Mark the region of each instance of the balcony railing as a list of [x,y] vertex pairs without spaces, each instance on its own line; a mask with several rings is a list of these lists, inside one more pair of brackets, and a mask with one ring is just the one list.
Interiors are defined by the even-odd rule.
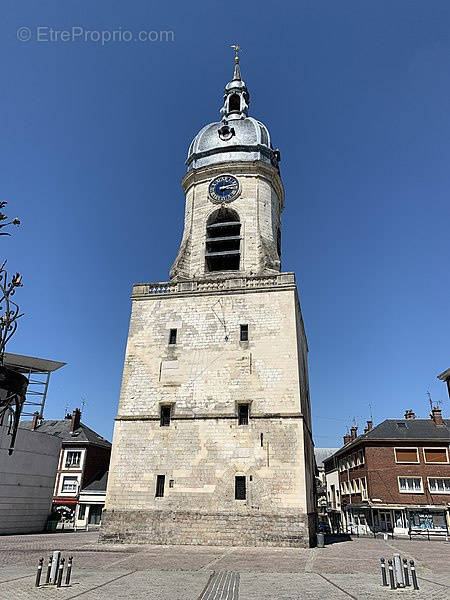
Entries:
[[271,287],[289,288],[295,285],[295,277],[294,273],[281,273],[276,275],[260,276],[230,277],[222,279],[212,279],[194,280],[174,282],[163,282],[134,284],[132,294],[133,298],[140,298],[148,296],[177,295],[222,291],[224,292],[242,289],[255,289]]

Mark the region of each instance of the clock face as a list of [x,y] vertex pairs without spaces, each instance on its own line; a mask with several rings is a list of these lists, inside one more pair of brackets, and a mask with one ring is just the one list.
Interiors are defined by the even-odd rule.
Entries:
[[228,203],[236,199],[240,193],[240,185],[238,179],[231,175],[220,175],[212,180],[209,185],[208,190],[209,199],[214,203]]

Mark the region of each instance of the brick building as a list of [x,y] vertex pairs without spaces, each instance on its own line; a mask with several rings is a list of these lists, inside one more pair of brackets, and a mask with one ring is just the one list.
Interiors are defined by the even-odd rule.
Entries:
[[450,420],[443,420],[440,408],[433,408],[430,419],[416,419],[413,411],[406,411],[404,419],[387,419],[375,427],[369,421],[363,434],[357,437],[357,427],[352,427],[350,435],[344,436],[344,446],[324,463],[328,482],[338,474],[339,489],[338,498],[341,505],[343,526],[360,533],[379,531],[406,533],[410,530],[427,530],[447,532],[450,525],[449,511],[450,507],[450,464],[449,455],[450,433]]
[[35,413],[32,421],[21,421],[21,428],[27,428],[59,437],[62,441],[62,445],[57,466],[53,497],[53,508],[67,506],[74,517],[81,489],[101,473],[107,471],[109,464],[112,444],[81,422],[81,413],[78,408],[61,420],[39,420],[39,414]]

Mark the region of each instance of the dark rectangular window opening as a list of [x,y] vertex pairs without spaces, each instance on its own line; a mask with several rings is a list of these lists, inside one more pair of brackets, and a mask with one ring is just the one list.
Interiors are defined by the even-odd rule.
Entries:
[[177,341],[177,329],[170,329],[169,340],[169,345],[175,345]]
[[156,490],[155,497],[164,497],[165,477],[165,475],[157,475]]
[[166,426],[170,426],[171,416],[171,407],[172,406],[169,405],[165,406],[161,406],[160,409],[160,425],[161,427]]
[[236,476],[235,479],[235,499],[238,500],[245,500],[246,498],[246,480],[245,476]]
[[240,341],[248,341],[249,339],[249,337],[248,324],[241,324],[240,327]]
[[239,404],[238,407],[238,424],[241,425],[248,425],[249,421],[249,404]]

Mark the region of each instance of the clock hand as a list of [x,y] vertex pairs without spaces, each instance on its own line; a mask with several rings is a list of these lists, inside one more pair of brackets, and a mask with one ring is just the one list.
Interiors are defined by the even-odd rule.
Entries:
[[219,189],[220,190],[233,189],[237,186],[233,185],[224,185],[226,186],[220,186]]

